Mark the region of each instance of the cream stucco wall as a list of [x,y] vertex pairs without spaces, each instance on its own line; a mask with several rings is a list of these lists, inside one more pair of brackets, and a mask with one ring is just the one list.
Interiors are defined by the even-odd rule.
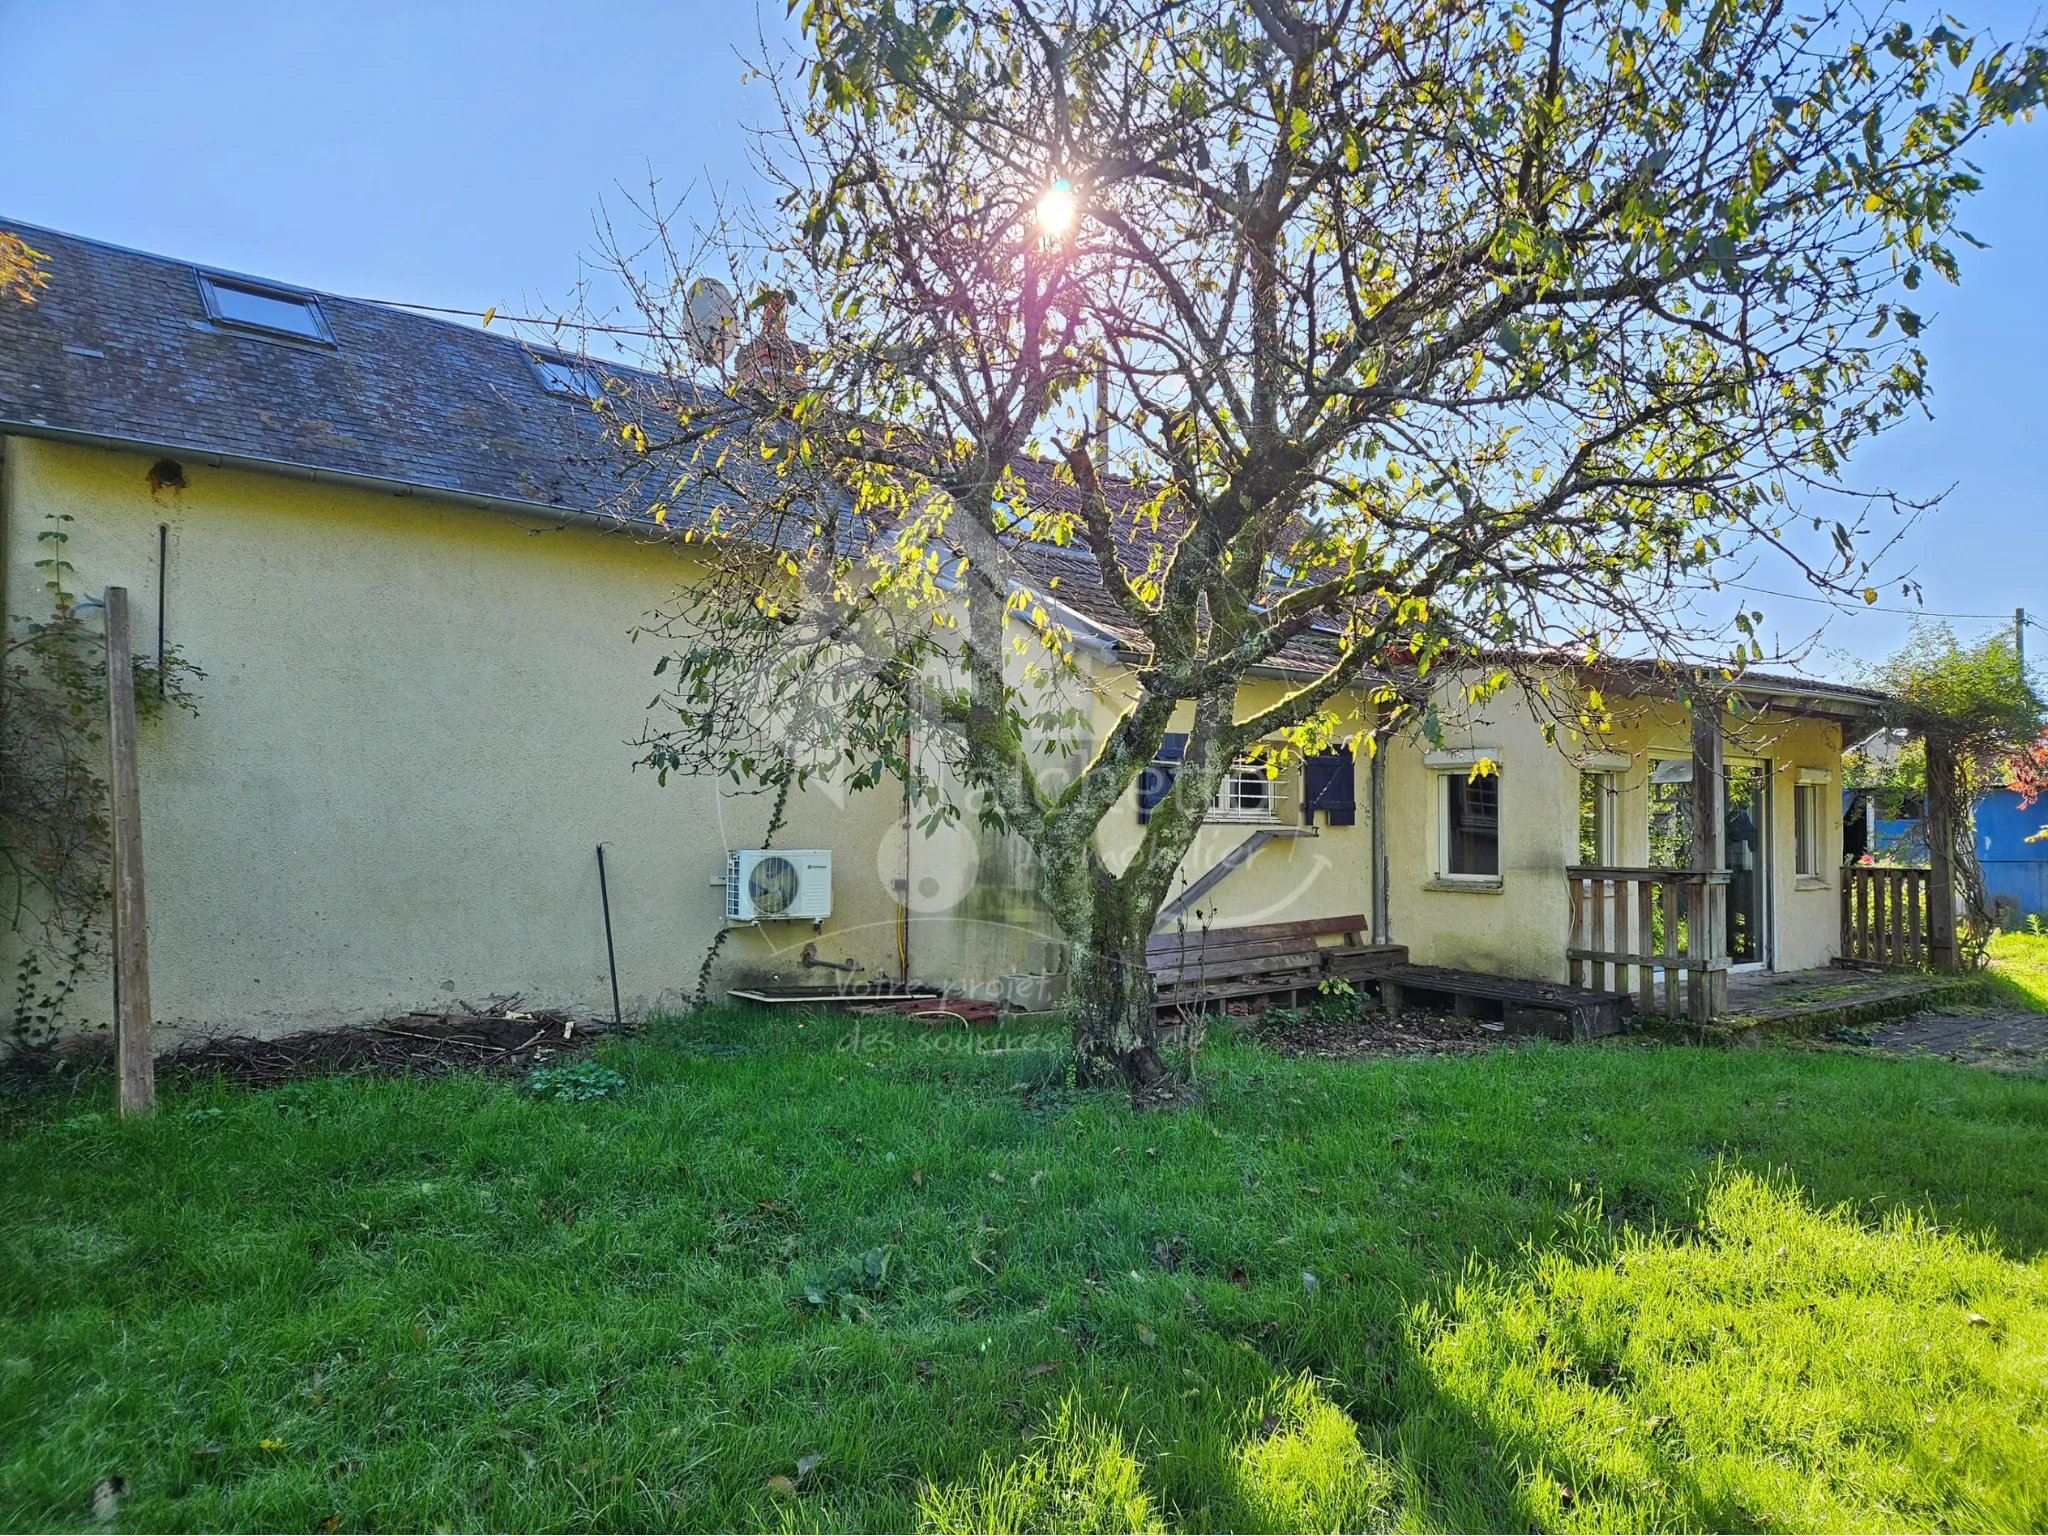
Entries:
[[[769,800],[633,768],[654,653],[628,644],[629,629],[689,575],[677,548],[594,528],[532,524],[492,512],[186,463],[188,489],[151,494],[145,458],[16,438],[4,444],[8,611],[28,615],[44,600],[31,560],[46,515],[66,513],[78,590],[130,589],[138,644],[154,643],[159,523],[169,525],[168,639],[203,670],[196,718],[173,712],[144,727],[140,755],[154,1012],[172,1028],[277,1030],[518,992],[531,1004],[610,1012],[595,846],[606,844],[621,985],[631,1010],[673,1003],[687,993],[721,920],[724,851],[759,844]],[[897,921],[884,838],[898,821],[897,795],[796,794],[778,846],[835,849],[834,913],[816,939],[823,955],[895,975]],[[812,926],[788,922],[732,935],[718,977],[817,982],[794,964]],[[103,979],[81,993],[89,1017],[107,1013]]]
[[[1391,935],[1416,961],[1554,981],[1566,981],[1570,898],[1562,870],[1577,862],[1580,756],[1588,750],[1628,756],[1630,767],[1617,773],[1615,862],[1630,867],[1648,863],[1648,766],[1653,757],[1690,757],[1690,720],[1681,705],[1647,700],[1609,699],[1616,728],[1596,742],[1545,743],[1536,714],[1513,689],[1479,706],[1465,706],[1456,698],[1462,679],[1449,679],[1440,691],[1444,750],[1483,749],[1497,754],[1500,768],[1502,878],[1486,889],[1440,881],[1438,796],[1443,771],[1427,767],[1428,742],[1398,739],[1388,747],[1387,806]],[[1723,717],[1727,755],[1769,764],[1767,960],[1772,969],[1791,970],[1826,965],[1839,948],[1840,815],[1836,809],[1843,735],[1840,723],[1778,705]],[[1806,879],[1795,875],[1793,792],[1801,768],[1826,770],[1834,777],[1822,796],[1820,875]]]
[[[1368,767],[1362,751],[1355,765],[1357,817],[1352,827],[1331,827],[1320,817],[1313,829],[1303,827],[1299,811],[1300,767],[1284,769],[1276,782],[1277,827],[1313,834],[1272,839],[1199,901],[1186,920],[1189,927],[1228,927],[1327,916],[1359,915],[1370,919],[1372,894]],[[1173,890],[1177,895],[1260,829],[1257,824],[1220,822],[1202,827],[1181,864]],[[1096,841],[1113,868],[1121,868],[1134,853],[1144,834],[1133,788],[1106,817]],[[1246,718],[1276,704],[1291,686],[1275,679],[1247,679],[1238,692],[1237,717]],[[1335,737],[1347,741],[1370,727],[1370,707],[1349,693],[1334,706],[1340,718]],[[1126,704],[1119,675],[1110,673],[1100,691],[1098,733],[1106,731]],[[1172,728],[1185,731],[1192,725],[1192,706],[1183,706]]]
[[[158,524],[168,526],[167,636],[203,670],[196,718],[173,712],[143,727],[141,769],[155,1013],[175,1031],[286,1030],[506,994],[591,1014],[610,1010],[594,846],[607,846],[621,986],[630,1012],[680,1003],[721,925],[725,851],[760,844],[769,797],[634,768],[655,653],[627,638],[694,570],[685,549],[607,529],[549,524],[413,498],[186,463],[186,490],[151,492],[145,457],[10,438],[0,468],[9,614],[40,610],[35,532],[63,513],[79,591],[128,587],[140,646],[157,630]],[[863,966],[862,979],[910,974],[988,992],[999,975],[1023,969],[1030,939],[1053,934],[1027,846],[966,819],[934,835],[905,824],[893,789],[846,796],[827,788],[794,795],[777,846],[834,851],[834,914],[824,925],[768,924],[734,931],[713,974],[715,988],[746,981],[820,985],[835,978],[797,963],[802,946]],[[1451,707],[1454,679],[1445,681],[1444,746],[1488,749],[1500,759],[1504,869],[1497,890],[1446,889],[1437,879],[1437,780],[1419,740],[1396,738],[1385,750],[1390,935],[1422,962],[1563,980],[1568,898],[1561,870],[1577,858],[1578,766],[1512,692],[1478,708]],[[1824,815],[1823,877],[1794,878],[1791,801],[1799,767],[1839,772],[1840,726],[1778,710],[1727,721],[1731,750],[1771,763],[1772,962],[1781,969],[1823,964],[1836,947],[1839,817]],[[1372,911],[1369,770],[1360,754],[1357,824],[1270,842],[1200,902],[1195,923],[1223,926]],[[1676,706],[1626,706],[1607,748],[1631,756],[1619,801],[1622,863],[1643,861],[1647,758],[1688,749],[1687,721]],[[1098,740],[1128,706],[1126,674],[1084,654],[1085,683],[1072,694]],[[1183,888],[1257,829],[1225,823],[1204,828],[1181,868]],[[1103,822],[1098,846],[1118,866],[1142,837],[1132,793]],[[1354,695],[1339,702],[1342,738],[1369,728],[1372,708]],[[1240,713],[1265,708],[1287,685],[1258,679],[1244,685]],[[1297,768],[1282,775],[1280,825],[1299,829]],[[88,1022],[108,1014],[104,976],[80,993]]]
[[[1568,896],[1562,870],[1576,855],[1577,775],[1557,748],[1544,741],[1536,718],[1512,689],[1479,706],[1457,701],[1457,680],[1447,679],[1439,692],[1443,731],[1441,747],[1410,736],[1398,737],[1387,745],[1386,786],[1390,938],[1409,947],[1414,962],[1563,981]],[[1438,800],[1444,771],[1427,766],[1427,753],[1477,749],[1492,755],[1498,767],[1501,810],[1501,880],[1486,890],[1440,881]]]
[[[918,873],[912,885],[910,940],[913,973],[989,992],[996,977],[1025,970],[1031,940],[1059,936],[1038,894],[1038,862],[1022,839],[980,828],[970,810],[960,825],[934,833],[913,829],[909,842]],[[1358,819],[1353,827],[1316,826],[1310,836],[1274,839],[1208,894],[1185,919],[1189,926],[1226,927],[1320,916],[1370,915],[1372,890],[1366,766],[1362,758],[1357,769]],[[1029,710],[1074,708],[1087,718],[1092,741],[1100,741],[1136,699],[1128,669],[1093,656],[1084,644],[1073,652],[1074,666],[1026,697]],[[1175,890],[1183,890],[1260,828],[1256,823],[1219,823],[1201,829],[1179,869]],[[1098,828],[1097,845],[1112,869],[1124,866],[1143,836],[1134,789],[1125,794]],[[1050,733],[1033,732],[1034,768],[1048,785],[1056,784],[1083,761],[1054,751]],[[1299,829],[1299,768],[1281,773],[1277,785],[1278,827]],[[1241,716],[1266,708],[1282,695],[1284,683],[1264,679],[1248,681],[1239,694]],[[1022,635],[1009,663],[1013,675],[1034,667],[1051,679],[1042,646]],[[1369,722],[1354,695],[1341,702],[1339,738],[1347,738]],[[1192,712],[1185,706],[1174,728],[1186,730]],[[946,779],[934,756],[926,766]],[[891,849],[903,846],[892,833]]]
[[[1398,736],[1386,746],[1385,803],[1390,938],[1408,945],[1415,961],[1539,979],[1565,981],[1570,902],[1563,871],[1577,862],[1580,755],[1588,750],[1627,755],[1631,766],[1618,774],[1616,860],[1637,866],[1647,861],[1648,765],[1653,756],[1689,756],[1691,723],[1681,706],[1646,700],[1610,700],[1619,723],[1598,743],[1546,742],[1537,713],[1512,689],[1477,707],[1461,702],[1462,677],[1440,688],[1441,743]],[[1838,948],[1839,817],[1823,813],[1819,877],[1794,875],[1792,796],[1799,768],[1839,772],[1842,732],[1839,723],[1776,706],[1723,719],[1729,755],[1770,764],[1768,962],[1780,970],[1825,965]],[[1358,824],[1270,842],[1200,901],[1189,923],[1217,927],[1354,913],[1368,916],[1372,908],[1371,830],[1367,762],[1361,754],[1357,772]],[[1054,932],[1036,897],[1036,864],[1020,841],[984,833],[958,833],[975,847],[932,860],[944,869],[977,871],[982,886],[956,907],[916,920],[918,956],[947,957],[956,976],[984,977],[1022,966],[1027,938]],[[1483,749],[1499,760],[1503,812],[1502,879],[1486,890],[1440,880],[1438,795],[1444,770],[1428,766],[1428,753]],[[1125,675],[1114,666],[1085,665],[1089,688],[1073,697],[1091,711],[1098,740],[1133,702]],[[1257,828],[1225,822],[1203,828],[1182,864],[1177,888],[1185,888]],[[1133,790],[1106,817],[1097,840],[1112,868],[1122,866],[1143,836]],[[1287,684],[1253,679],[1240,692],[1240,717],[1271,705]],[[1278,825],[1298,827],[1299,768],[1280,776]],[[1355,692],[1338,702],[1343,737],[1370,727],[1372,708]]]

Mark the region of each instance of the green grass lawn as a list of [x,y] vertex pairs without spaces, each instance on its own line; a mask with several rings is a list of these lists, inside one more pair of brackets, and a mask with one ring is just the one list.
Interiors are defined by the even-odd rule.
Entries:
[[843,1022],[718,1012],[604,1051],[627,1086],[614,1099],[543,1103],[485,1079],[315,1082],[272,1092],[170,1087],[154,1124],[120,1123],[68,1094],[14,1102],[0,1132],[0,1524],[95,1528],[94,1489],[119,1476],[112,1528],[1482,1528],[2043,1528],[2048,1510],[2048,1084],[2036,1078],[1824,1052],[1534,1046],[1467,1059],[1313,1063],[1214,1041],[1201,1056],[1201,1108],[1138,1118],[1118,1099],[1060,1089],[1044,1054],[973,1055],[916,1031],[847,1040]]
[[1988,990],[1996,1001],[2031,1011],[2048,1013],[2048,934],[2006,933],[1993,936],[1988,948],[1989,959]]

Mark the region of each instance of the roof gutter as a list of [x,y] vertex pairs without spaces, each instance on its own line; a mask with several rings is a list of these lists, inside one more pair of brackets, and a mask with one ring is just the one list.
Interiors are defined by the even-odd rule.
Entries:
[[[443,503],[560,523],[566,522],[610,529],[627,528],[654,538],[675,539],[681,531],[628,522],[615,516],[576,508],[472,492],[319,467],[264,456],[226,453],[170,441],[155,441],[53,427],[43,423],[0,418],[0,436],[17,436],[143,455],[173,456],[183,461]],[[1064,602],[1032,588],[1042,605],[1058,611],[1080,645],[1105,663],[1119,660],[1119,643],[1115,635]],[[1012,583],[1013,592],[1026,584]]]
[[[223,453],[187,443],[155,441],[55,427],[39,422],[0,418],[0,434],[148,455],[164,455],[209,465],[492,511],[515,516],[615,530],[628,529],[663,541],[679,538],[681,530],[631,523],[615,516],[581,509],[338,470],[256,455]],[[1141,659],[1108,629],[1034,586],[1030,588],[1043,604],[1059,610],[1070,629],[1087,631],[1076,640],[1105,663]],[[1734,692],[1764,697],[1829,702],[1847,706],[1860,716],[1874,714],[1884,701],[1823,685],[1745,684],[1737,680]],[[1246,676],[1285,681],[1320,676],[1320,668],[1266,662],[1247,669]],[[1029,583],[1011,582],[1013,592]]]
[[[1793,700],[1843,706],[1859,717],[1879,711],[1887,701],[1884,696],[1870,691],[1820,681],[1736,678],[1712,687],[1727,696],[1766,700]],[[1623,697],[1631,687],[1638,692],[1656,692],[1654,681],[1646,688],[1644,674],[1650,666],[1625,660],[1605,673],[1614,683],[1607,691]],[[1677,687],[1676,679],[1663,680],[1664,692],[1671,693]]]
[[1113,663],[1122,658],[1122,647],[1117,637],[1105,627],[1031,583],[1013,579],[1007,585],[1008,594],[1013,596],[1020,591],[1029,591],[1040,606],[1056,611],[1073,636],[1075,643],[1104,663]]
[[1834,703],[1846,706],[1859,716],[1872,715],[1881,709],[1885,701],[1859,692],[1850,692],[1820,682],[1811,685],[1769,684],[1744,684],[1738,680],[1733,689],[1736,693],[1768,698]]
[[[1862,692],[1848,690],[1824,683],[1803,684],[1771,683],[1744,683],[1738,680],[1730,689],[1734,693],[1761,698],[1823,702],[1846,706],[1858,716],[1869,716],[1880,710],[1885,701]],[[1268,662],[1247,669],[1245,676],[1286,681],[1319,677],[1325,669]]]
[[580,509],[320,467],[255,455],[224,453],[190,444],[139,439],[53,427],[43,423],[0,418],[0,434],[145,455],[169,456],[214,467],[234,469],[506,513],[518,516],[616,529],[631,528],[659,538],[674,538],[677,531],[629,523],[615,516]]

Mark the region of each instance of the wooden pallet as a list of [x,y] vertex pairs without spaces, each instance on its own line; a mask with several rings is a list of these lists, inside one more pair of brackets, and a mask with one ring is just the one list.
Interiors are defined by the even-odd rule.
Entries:
[[1198,1009],[1216,1002],[1262,998],[1296,1002],[1331,978],[1360,982],[1408,959],[1406,946],[1373,944],[1368,940],[1369,923],[1360,915],[1315,920],[1158,934],[1147,945],[1147,963],[1157,989],[1160,1010]]
[[1622,1032],[1633,1005],[1628,995],[1434,966],[1398,964],[1378,974],[1383,1005],[1391,1015],[1406,1006],[1448,1007],[1456,1016],[1500,1020],[1510,1032],[1545,1035],[1560,1039],[1593,1039]]

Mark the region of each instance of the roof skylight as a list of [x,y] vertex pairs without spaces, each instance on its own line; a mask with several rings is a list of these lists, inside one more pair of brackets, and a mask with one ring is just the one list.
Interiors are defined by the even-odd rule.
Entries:
[[210,319],[220,325],[331,345],[334,341],[317,300],[309,295],[201,273],[198,284]]
[[531,360],[543,386],[550,393],[593,402],[603,399],[605,392],[603,377],[588,364],[565,358],[536,356]]

